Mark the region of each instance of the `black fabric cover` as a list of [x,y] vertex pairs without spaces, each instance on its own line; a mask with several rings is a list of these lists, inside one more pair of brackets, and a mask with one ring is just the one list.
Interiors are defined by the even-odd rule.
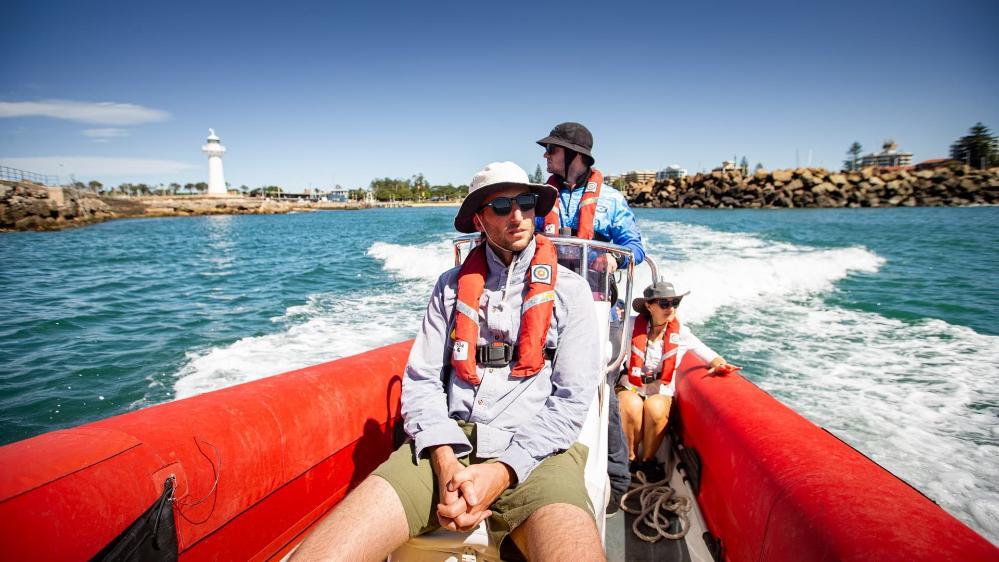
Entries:
[[131,525],[96,555],[92,560],[98,561],[178,561],[178,546],[174,518],[173,500],[174,478],[168,478],[164,483],[164,490],[161,496]]
[[701,471],[701,461],[699,456],[695,449],[688,447],[684,447],[679,453],[680,464],[685,469],[687,478],[695,495],[699,494]]

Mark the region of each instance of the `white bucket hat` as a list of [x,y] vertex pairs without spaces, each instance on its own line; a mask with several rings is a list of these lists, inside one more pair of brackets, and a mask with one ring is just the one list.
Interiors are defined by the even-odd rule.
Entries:
[[469,193],[464,199],[454,219],[454,226],[459,232],[472,233],[476,231],[472,218],[481,207],[486,197],[492,193],[512,186],[523,187],[538,195],[538,202],[535,208],[536,216],[545,216],[553,208],[557,195],[557,190],[552,186],[545,184],[538,184],[530,183],[527,172],[513,162],[506,161],[490,163],[473,176],[469,188]]

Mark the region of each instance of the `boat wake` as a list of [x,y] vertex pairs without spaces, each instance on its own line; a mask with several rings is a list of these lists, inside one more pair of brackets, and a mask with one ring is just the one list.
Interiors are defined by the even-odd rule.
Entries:
[[390,274],[384,286],[358,292],[321,293],[310,296],[304,304],[288,308],[283,316],[271,320],[282,329],[274,333],[244,338],[226,346],[215,347],[203,352],[189,352],[174,386],[177,399],[183,398],[351,355],[413,337],[424,312],[427,299],[437,277],[453,265],[450,241],[444,240],[429,245],[407,246],[377,242],[368,249],[367,255],[383,264],[382,269]]
[[641,224],[651,254],[659,257],[663,276],[691,294],[680,307],[681,317],[698,326],[697,333],[730,359],[747,365],[746,375],[758,385],[807,418],[830,431],[917,488],[992,541],[999,543],[999,427],[996,422],[999,394],[993,374],[999,373],[999,338],[936,319],[900,320],[869,311],[878,303],[851,302],[851,296],[838,288],[836,283],[850,276],[876,275],[885,260],[863,247],[820,249],[770,242],[753,235],[715,231],[698,225],[650,222]]

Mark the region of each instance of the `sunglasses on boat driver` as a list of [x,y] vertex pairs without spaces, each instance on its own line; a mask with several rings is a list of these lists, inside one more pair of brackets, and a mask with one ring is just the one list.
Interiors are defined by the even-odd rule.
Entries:
[[549,155],[554,154],[554,152],[558,149],[557,145],[549,144],[544,147],[545,148],[544,153],[545,155]]
[[538,199],[538,195],[534,193],[522,193],[512,198],[504,196],[497,197],[488,203],[484,204],[481,208],[491,207],[496,215],[501,216],[507,216],[512,210],[514,201],[520,209],[525,212],[533,210],[536,206]]
[[682,297],[675,298],[667,298],[653,299],[646,301],[652,304],[654,304],[664,309],[677,307],[680,304]]

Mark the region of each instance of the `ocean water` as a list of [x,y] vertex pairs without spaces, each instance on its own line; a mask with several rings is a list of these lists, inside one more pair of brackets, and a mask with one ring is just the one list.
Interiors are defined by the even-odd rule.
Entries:
[[[648,249],[667,279],[692,292],[679,310],[698,335],[765,390],[905,479],[993,542],[999,544],[999,257],[999,207],[971,208],[808,210],[641,210],[637,211]],[[451,265],[452,208],[429,208],[310,213],[279,216],[234,216],[122,220],[65,232],[0,234],[0,444],[42,433],[334,359],[413,336],[436,276]],[[645,267],[639,272],[642,286],[650,280]]]

